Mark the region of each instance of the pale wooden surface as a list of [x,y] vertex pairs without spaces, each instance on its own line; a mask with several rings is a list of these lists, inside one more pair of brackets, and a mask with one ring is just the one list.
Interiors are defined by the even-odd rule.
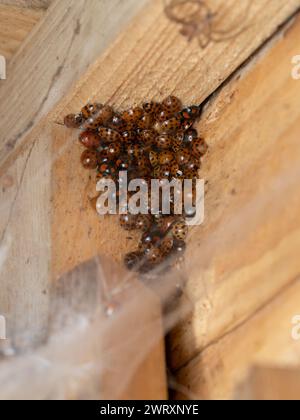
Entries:
[[33,9],[1,4],[0,2],[0,55],[3,55],[7,61],[11,59],[26,38],[35,26],[44,15],[45,11],[40,9]]
[[[55,159],[52,153],[51,143],[52,125],[40,125],[33,136],[28,149],[20,150],[18,157],[10,168],[1,167],[1,250],[3,254],[4,264],[1,269],[1,312],[6,315],[9,335],[16,347],[22,348],[39,343],[47,336],[48,310],[49,297],[48,292],[52,250],[51,235],[51,167]],[[26,108],[29,113],[35,112],[31,80],[38,88],[35,93],[38,111],[42,101],[52,101],[59,83],[63,86],[60,95],[76,78],[107,45],[135,11],[135,4],[139,7],[143,2],[132,0],[125,3],[118,0],[100,3],[96,0],[90,0],[86,8],[86,1],[63,0],[50,8],[45,18],[11,61],[7,70],[7,80],[2,82],[0,88],[2,94],[10,84],[10,93],[6,92],[6,100],[21,98],[22,106],[16,104],[10,111],[13,119],[19,111],[24,114]],[[78,55],[79,44],[83,46],[83,39],[89,38],[90,33],[95,36],[89,44],[89,49]],[[23,77],[24,87],[27,92],[17,93],[18,87],[14,84]],[[62,64],[64,69],[72,68],[72,72],[68,71],[68,80],[59,72],[55,73]],[[28,74],[32,74],[34,68],[37,76],[39,66],[44,69],[40,78],[28,78]],[[61,35],[58,29],[64,30],[66,44],[56,41]],[[116,7],[115,19],[108,21],[106,17],[111,15],[111,7]],[[30,343],[23,337],[28,337],[28,327],[31,331]],[[52,67],[48,64],[55,63],[55,70],[46,70]],[[25,103],[30,96],[30,107],[26,107]],[[53,82],[51,93],[47,80]],[[37,45],[42,46],[43,54]],[[74,6],[69,12],[68,6]],[[14,279],[12,292],[12,279]],[[72,62],[76,59],[76,65]]]
[[[53,267],[54,273],[59,273],[62,266],[58,249],[68,249],[69,267],[98,252],[107,253],[118,260],[130,242],[122,236],[117,247],[114,238],[120,239],[120,230],[112,219],[96,229],[91,227],[91,234],[95,236],[84,249],[78,241],[90,233],[90,229],[84,230],[78,221],[94,226],[95,216],[85,212],[83,217],[78,203],[82,200],[82,207],[86,206],[87,200],[84,189],[88,179],[88,173],[78,170],[79,149],[70,146],[77,141],[71,138],[71,132],[50,123],[63,118],[68,110],[77,110],[90,98],[111,102],[120,106],[141,101],[151,96],[160,97],[175,90],[187,103],[200,100],[225,78],[265,37],[274,31],[279,23],[295,10],[298,1],[278,2],[282,7],[273,9],[274,2],[266,2],[274,14],[261,24],[261,1],[255,2],[250,20],[252,26],[238,38],[210,47],[205,51],[200,51],[197,43],[188,44],[178,32],[178,27],[170,23],[163,13],[161,1],[155,0],[132,22],[130,26],[94,65],[87,75],[49,117],[49,122],[38,123],[19,151],[1,167],[1,220],[2,236],[10,248],[7,262],[1,272],[3,311],[10,319],[9,328],[17,333],[26,329],[29,321],[38,342],[43,336],[48,303],[47,292],[49,267]],[[54,4],[48,11],[44,26],[35,32],[14,59],[15,67],[11,65],[12,73],[0,88],[1,105],[7,110],[3,113],[1,134],[7,141],[6,130],[10,133],[37,109],[38,114],[48,108],[59,85],[67,90],[66,78],[72,81],[79,75],[86,64],[82,56],[76,54],[89,34],[97,35],[102,29],[98,19],[92,19],[93,25],[87,30],[82,29],[89,23],[89,13],[98,9],[89,8],[82,14],[83,1],[76,1],[76,7],[66,14],[61,14],[61,8]],[[52,238],[51,217],[52,203],[59,203],[59,196],[64,206],[56,206],[58,214],[68,211],[72,218],[65,216],[62,227],[54,224],[60,246],[56,248]],[[65,148],[61,153],[62,172],[52,172],[51,167],[56,158],[51,147],[53,130],[58,130],[57,140]],[[104,48],[115,33],[116,20],[112,24],[112,28],[86,59],[88,63]],[[35,69],[34,90],[25,75],[31,72],[38,53],[34,41],[44,45],[42,54]],[[56,73],[50,65],[54,53],[59,58],[56,69],[62,65],[76,70]],[[61,23],[67,34],[62,44],[55,42]],[[126,21],[133,12],[133,2],[128,4],[128,13],[123,16]],[[76,15],[81,23],[80,37],[76,32]],[[71,196],[73,205],[70,209],[64,198]],[[27,307],[34,309],[28,320],[25,315]],[[10,292],[11,278],[14,278],[14,295]],[[40,111],[41,101],[50,103]],[[67,47],[74,37],[74,42],[71,52]],[[31,107],[26,107],[26,98],[30,98]],[[155,26],[157,36],[153,39],[152,30]],[[253,38],[253,27],[260,29]],[[64,0],[64,5],[71,4],[73,0]],[[38,78],[39,72],[43,72],[43,81]],[[56,196],[52,199],[51,183]],[[208,79],[203,83],[203,74],[208,75]],[[24,235],[22,242],[14,240]],[[12,101],[10,106],[5,107],[6,101]],[[51,262],[52,253],[58,257]],[[20,99],[23,104],[20,108],[17,103]],[[76,56],[76,66],[71,65]],[[233,55],[225,51],[237,51]],[[101,15],[104,20],[108,12]],[[35,250],[39,243],[39,253]],[[175,61],[178,68],[175,72]],[[119,8],[120,13],[125,11]]]
[[[8,256],[1,273],[2,291],[0,305],[10,320],[10,331],[19,332],[30,327],[35,331],[35,342],[39,342],[46,332],[49,299],[47,289],[52,279],[79,262],[101,252],[118,260],[130,241],[119,235],[119,229],[113,219],[96,224],[95,216],[88,207],[87,194],[88,173],[78,169],[79,147],[71,132],[53,123],[62,119],[66,112],[76,110],[89,99],[95,98],[121,107],[153,97],[159,98],[174,91],[187,103],[200,102],[219,86],[299,5],[299,1],[254,1],[250,19],[251,26],[238,37],[201,51],[197,43],[188,44],[179,33],[176,25],[170,24],[162,12],[161,2],[153,0],[99,59],[88,73],[48,117],[48,121],[36,124],[40,116],[33,117],[43,102],[47,103],[42,114],[46,112],[60,94],[52,102],[51,79],[56,75],[54,89],[66,82],[63,75],[51,68],[41,83],[35,78],[36,92],[19,77],[23,63],[26,69],[31,69],[37,55],[22,56],[31,49],[29,43],[15,60],[16,69],[0,90],[0,103],[7,110],[0,124],[0,133],[11,146],[2,148],[2,159],[7,160],[7,151],[22,143],[23,148],[17,150],[1,168],[1,229]],[[192,271],[188,287],[190,296],[197,302],[193,318],[181,326],[173,336],[173,366],[175,370],[196,356],[201,349],[251,316],[258,306],[262,306],[293,279],[299,269],[297,255],[293,254],[298,248],[298,215],[292,212],[298,207],[293,184],[288,191],[290,213],[275,223],[263,224],[270,215],[258,213],[253,230],[253,239],[247,231],[246,238],[232,237],[245,224],[242,217],[239,225],[229,225],[220,237],[221,215],[232,220],[234,214],[241,214],[248,201],[255,200],[254,182],[266,186],[287,170],[282,163],[295,163],[297,156],[297,129],[291,125],[298,117],[297,84],[290,88],[290,60],[282,61],[283,52],[268,62],[267,71],[258,66],[256,76],[246,75],[237,89],[226,87],[205,114],[202,129],[211,149],[203,169],[203,175],[209,182],[206,223],[191,239],[188,262],[193,261],[193,249],[209,269]],[[202,395],[198,388],[201,367],[198,356],[177,374],[180,382]],[[284,93],[279,92],[291,108],[286,112],[282,101],[277,101],[276,91],[273,101],[264,102],[277,86],[277,79],[285,85]],[[266,145],[262,148],[252,121],[241,128],[249,116],[246,112],[253,113],[266,138]],[[273,148],[285,127],[289,127],[288,140],[280,155]],[[295,38],[288,34],[284,48],[288,48],[284,55],[297,54]],[[31,98],[32,108],[18,106],[18,98],[6,94],[15,88],[20,98]],[[265,91],[259,81],[270,75],[270,67],[276,76],[269,90]],[[35,127],[23,143],[18,133],[26,122]],[[219,237],[224,238],[219,262],[215,261],[214,250],[220,242]],[[265,121],[259,117],[257,100],[264,111],[269,110]],[[73,71],[72,80],[85,68],[78,56],[79,71]],[[38,40],[48,42],[57,38],[46,33]],[[266,157],[274,163],[274,173],[268,171]],[[46,70],[43,56],[36,73]],[[203,237],[203,252],[198,252],[198,240]],[[65,49],[63,43],[59,62],[62,66]],[[280,130],[271,117],[278,112],[280,116],[277,120]],[[69,42],[76,29],[70,23]],[[48,29],[59,27],[60,19],[54,27],[50,20]],[[204,395],[215,395],[209,386]],[[44,48],[50,58],[55,50]],[[51,99],[41,94],[49,90]],[[71,55],[66,58],[68,65],[72,64]],[[85,224],[91,228],[90,233],[83,228]],[[252,267],[258,255],[262,259]],[[249,182],[249,176],[254,176],[253,184]],[[289,265],[282,264],[288,257]],[[258,84],[258,93],[252,89]],[[227,387],[223,394],[230,394]],[[246,297],[237,300],[236,295]],[[195,372],[189,369],[195,364]],[[11,133],[16,142],[11,142]]]
[[[7,80],[1,84],[0,93],[0,102],[6,110],[1,119],[0,136],[0,162],[20,143],[22,138],[68,91],[73,83],[84,73],[92,62],[104,51],[117,35],[128,23],[134,14],[142,7],[146,0],[55,0],[49,8],[43,20],[36,26],[7,67]],[[28,77],[34,67],[34,78]]]
[[290,401],[291,400],[300,400],[300,373],[299,366],[296,365],[289,368],[279,367],[273,367],[257,366],[252,369],[246,381],[239,388],[237,396],[240,400],[262,400],[266,401],[275,400],[275,401],[282,400]]
[[32,9],[47,9],[50,5],[53,0],[0,0],[0,4],[10,5],[11,6],[15,6]]
[[[291,27],[282,34],[251,63],[231,80],[207,107],[200,128],[210,147],[210,151],[203,166],[202,175],[208,182],[208,190],[206,198],[206,219],[204,225],[192,233],[188,255],[191,270],[188,288],[189,294],[196,304],[192,317],[182,323],[172,335],[172,366],[176,370],[179,380],[190,385],[190,389],[200,397],[231,397],[226,381],[250,362],[258,350],[256,343],[267,346],[266,358],[272,360],[279,350],[268,345],[268,339],[273,334],[276,341],[277,333],[286,337],[288,346],[290,332],[288,322],[283,330],[278,331],[272,306],[268,309],[268,303],[277,298],[282,300],[281,293],[287,288],[290,298],[294,295],[296,304],[290,306],[286,298],[286,317],[291,319],[297,310],[296,303],[299,299],[299,287],[293,284],[300,272],[300,264],[297,251],[300,245],[300,222],[299,169],[300,165],[299,124],[300,84],[291,77],[291,58],[296,55],[300,37],[300,22],[299,17]],[[258,322],[252,330],[257,311],[265,313],[264,322],[275,325],[268,335]],[[280,308],[278,304],[278,321],[280,318]]]
[[177,381],[186,387],[185,393],[176,394],[175,398],[190,398],[191,394],[195,399],[232,399],[237,397],[236,392],[236,387],[246,380],[249,370],[253,364],[278,366],[279,365],[289,368],[299,367],[299,341],[293,341],[291,333],[291,318],[299,312],[300,281],[297,279],[289,285],[280,293],[243,323],[232,331],[217,339],[189,363],[187,367],[178,372]]
[[[203,52],[196,41],[189,44],[179,32],[179,27],[168,20],[163,12],[163,0],[151,0],[148,5],[132,23],[129,30],[125,31],[112,48],[97,64],[81,91],[77,91],[76,101],[71,96],[65,101],[66,106],[72,100],[72,108],[77,108],[85,101],[95,96],[104,101],[113,101],[117,105],[125,106],[133,102],[139,102],[150,96],[160,97],[174,91],[186,102],[201,102],[211,93],[267,38],[300,6],[299,0],[256,0],[251,2],[251,7],[246,21],[248,25],[240,35],[223,43],[212,44]],[[78,78],[92,61],[104,50],[137,10],[137,6],[142,7],[145,2],[133,0],[109,2],[109,7],[97,0],[59,0],[50,6],[43,28],[38,28],[12,62],[8,69],[9,78],[0,90],[0,102],[5,112],[0,124],[0,162],[4,161],[17,145],[21,144],[24,136],[39,120],[70,88],[70,81]],[[240,25],[244,25],[246,4],[232,0],[225,5],[229,9],[233,5],[232,13],[225,13],[224,29],[237,24],[240,15],[241,20]],[[34,83],[28,83],[27,74],[33,66],[36,62]],[[41,50],[34,45],[50,45]],[[14,114],[16,119],[6,118],[9,114]],[[30,97],[30,106],[27,106],[25,99]],[[78,21],[81,29],[78,34]],[[76,59],[76,72],[73,64]],[[19,94],[11,95],[12,90]],[[94,84],[95,77],[99,81]]]

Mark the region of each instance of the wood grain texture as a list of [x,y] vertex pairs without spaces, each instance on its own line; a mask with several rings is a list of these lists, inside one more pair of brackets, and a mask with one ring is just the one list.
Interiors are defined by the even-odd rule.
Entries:
[[[247,28],[238,36],[225,42],[211,45],[204,51],[200,49],[197,42],[187,43],[186,39],[179,33],[179,28],[165,17],[162,0],[152,0],[149,4],[133,22],[129,30],[123,33],[116,44],[112,48],[98,63],[87,83],[82,86],[84,94],[77,94],[77,101],[72,100],[72,108],[77,108],[83,101],[97,97],[104,101],[112,101],[119,106],[125,106],[132,102],[139,102],[150,96],[159,97],[174,91],[187,102],[201,102],[210,94],[265,40],[300,6],[299,0],[256,0],[251,2],[251,7],[247,19]],[[34,33],[15,59],[8,71],[9,78],[0,91],[0,104],[6,111],[0,125],[0,162],[3,162],[16,146],[22,143],[22,139],[54,103],[63,97],[70,87],[70,80],[76,80],[88,66],[108,45],[137,9],[143,6],[144,1],[109,2],[109,7],[103,7],[104,3],[97,0],[63,0],[52,4],[45,19],[45,25]],[[233,13],[226,13],[226,24],[236,24],[239,16],[245,22],[245,3],[237,3],[232,0],[227,6]],[[28,83],[27,74],[33,66],[36,62],[34,83]],[[47,43],[49,48],[41,50],[34,46]],[[14,121],[4,116],[10,114],[16,115]],[[30,96],[30,107],[23,101]],[[16,91],[19,95],[12,95],[11,91]],[[203,84],[203,74],[207,77]],[[74,71],[74,59],[77,63]],[[99,83],[94,84],[95,77]]]
[[[1,272],[1,286],[3,290],[1,297],[1,309],[7,318],[9,335],[17,348],[23,348],[27,346],[21,337],[26,336],[29,328],[32,332],[31,345],[38,343],[47,335],[48,303],[48,291],[51,259],[51,166],[55,159],[52,155],[51,142],[52,128],[45,122],[36,128],[31,141],[21,151],[11,168],[2,169],[1,186],[1,242],[5,251],[6,260]],[[135,0],[123,2],[119,0],[112,2],[90,0],[88,4],[84,1],[65,0],[56,2],[48,13],[44,20],[10,63],[7,70],[8,78],[0,88],[2,93],[12,82],[10,97],[17,101],[22,100],[19,110],[24,114],[26,108],[29,113],[40,111],[41,101],[53,100],[52,96],[57,88],[56,82],[62,83],[63,89],[67,89],[68,83],[73,82],[96,56],[103,50],[134,12]],[[36,94],[38,111],[34,109],[34,98],[32,94],[32,84],[28,82],[28,76],[34,69],[38,73],[39,66],[43,68],[43,74],[38,81],[34,78],[39,86]],[[99,38],[89,44],[89,51],[85,49],[83,54],[78,55],[78,44],[82,45],[83,39],[87,40],[95,28]],[[24,85],[28,91],[20,95],[16,90],[19,77],[23,78]],[[72,68],[72,72],[68,72],[68,80],[59,76],[63,68]],[[105,18],[111,14],[111,7],[118,7],[118,11],[110,22]],[[57,35],[62,36],[59,28],[64,31],[65,44],[57,43]],[[59,70],[53,79],[53,72],[46,70],[55,62],[55,71]],[[10,110],[15,117],[18,106],[15,102],[16,108]],[[48,80],[53,82],[52,91],[49,90]],[[10,287],[12,277],[14,281],[13,294]],[[23,230],[25,237],[21,242],[15,239],[23,236]],[[30,106],[24,105],[30,96]],[[13,260],[17,255],[18,264],[14,264]],[[139,1],[138,6],[143,3]]]
[[299,303],[300,283],[299,279],[295,279],[273,299],[233,331],[224,335],[212,343],[187,366],[178,373],[177,380],[180,385],[187,390],[183,393],[176,393],[175,398],[190,398],[214,400],[219,399],[232,399],[237,397],[236,388],[245,381],[253,364],[269,366],[281,366],[289,368],[299,365],[299,341],[293,341],[291,334],[291,320],[299,311]]
[[[235,343],[227,348],[230,354],[238,344],[235,338],[251,324],[252,315],[264,308],[265,303],[282,291],[300,272],[300,267],[297,249],[300,244],[300,200],[298,191],[300,154],[299,139],[300,116],[299,112],[300,84],[291,77],[291,60],[296,53],[300,37],[300,22],[299,18],[287,29],[227,84],[206,108],[200,128],[210,147],[210,151],[204,163],[201,174],[208,182],[208,191],[206,197],[206,219],[204,225],[192,232],[188,254],[190,273],[188,291],[195,304],[194,315],[182,323],[172,335],[170,352],[171,364],[184,384],[201,395],[215,397],[222,388],[222,380],[230,380],[230,370],[222,367],[227,350],[222,350],[222,340]],[[242,363],[248,363],[256,352],[254,343],[264,341],[265,330],[259,328],[257,323],[257,329],[252,330],[247,342],[254,341],[250,351],[245,352],[239,347]],[[212,364],[219,363],[220,367],[215,376],[212,388],[209,360]],[[216,346],[220,351],[220,358],[205,360]],[[268,347],[271,361],[277,349]],[[239,364],[237,349],[235,364]],[[273,313],[270,309],[269,316],[273,321]]]
[[[254,1],[247,31],[236,38],[201,50],[196,42],[190,44],[179,34],[177,25],[170,23],[163,13],[161,1],[153,0],[106,51],[70,91],[68,81],[77,79],[88,63],[108,45],[109,39],[87,59],[77,53],[91,32],[82,30],[90,19],[82,12],[83,2],[78,0],[75,8],[57,16],[58,10],[51,13],[50,20],[41,30],[42,36],[37,38],[44,46],[39,61],[29,42],[15,62],[18,71],[12,73],[0,90],[0,102],[6,111],[0,123],[0,132],[5,140],[1,156],[6,163],[1,166],[2,238],[8,257],[0,275],[5,292],[0,297],[0,307],[12,322],[9,327],[12,335],[30,327],[36,331],[37,343],[46,332],[49,299],[46,287],[65,271],[98,253],[109,255],[117,261],[135,242],[126,238],[114,219],[99,221],[89,205],[88,195],[94,194],[94,185],[88,174],[79,168],[79,147],[74,133],[57,124],[68,111],[77,111],[89,99],[95,99],[122,107],[154,97],[158,99],[174,91],[187,103],[200,102],[218,87],[299,5],[298,1]],[[290,77],[290,61],[281,58],[297,54],[298,31],[294,29],[267,54],[264,60],[253,60],[253,71],[227,85],[213,103],[208,107],[200,126],[210,146],[210,153],[203,167],[203,177],[209,181],[207,201],[207,217],[205,225],[192,234],[186,263],[190,269],[189,294],[196,304],[193,317],[181,325],[172,336],[173,366],[175,371],[187,363],[187,369],[178,371],[178,378],[184,386],[194,387],[202,373],[197,354],[225,333],[237,327],[285,286],[299,271],[297,252],[299,244],[299,218],[295,184],[289,184],[288,167],[298,165],[298,86]],[[283,214],[272,206],[273,200],[269,190],[273,182],[285,191],[288,202]],[[23,75],[19,80],[19,72],[31,72],[33,63],[38,63],[34,81],[36,91]],[[39,120],[60,97],[63,91],[69,93],[44,121]],[[62,45],[55,43],[58,35],[52,32],[66,24],[66,30]],[[91,19],[91,29],[101,27],[98,19]],[[53,67],[48,64],[57,53],[59,63]],[[79,36],[76,21],[79,11],[81,24]],[[191,358],[196,366],[194,374],[189,368]],[[265,188],[268,192],[266,203],[261,196]],[[209,387],[202,395],[215,395]],[[46,74],[44,80],[38,79],[41,72]],[[23,136],[33,127],[31,133],[22,141]],[[250,224],[246,214],[255,217]],[[282,176],[285,181],[283,185],[277,179]],[[284,144],[278,154],[276,146]],[[261,128],[256,131],[253,121]],[[71,4],[71,0],[64,0],[64,4]],[[239,217],[234,224],[236,213]],[[32,106],[28,107],[28,97]]]
[[10,60],[37,23],[44,16],[44,10],[30,9],[26,9],[14,6],[4,5],[0,3],[0,55],[4,56],[6,60]]
[[268,366],[257,366],[253,368],[245,381],[240,387],[238,391],[237,398],[241,400],[275,401],[282,400],[287,401],[294,400],[298,401],[300,398],[300,375],[299,366],[296,365],[289,368],[285,368],[280,366],[276,367]]
[[29,9],[42,9],[46,10],[50,5],[53,0],[0,0],[0,5],[2,4],[7,5],[21,7]]
[[[12,151],[22,138],[68,91],[73,83],[84,73],[92,62],[104,51],[137,11],[142,7],[146,0],[62,0],[56,0],[51,4],[44,18],[31,34],[22,47],[10,62],[7,69],[7,80],[1,83],[0,96],[0,102],[6,101],[6,111],[1,119],[1,123],[4,131],[0,128],[1,159],[7,157],[8,152]],[[28,77],[34,67],[34,77]],[[14,115],[13,119],[8,115]]]
[[49,258],[51,233],[50,228],[50,213],[49,204],[51,196],[50,166],[41,162],[51,161],[51,146],[48,142],[34,141],[29,150],[24,151],[15,163],[1,179],[1,187],[0,191],[1,201],[1,270],[0,275],[1,297],[1,311],[7,320],[7,330],[10,344],[18,348],[26,348],[34,346],[44,340],[47,331],[45,327],[48,323],[48,296],[50,268],[50,262]]

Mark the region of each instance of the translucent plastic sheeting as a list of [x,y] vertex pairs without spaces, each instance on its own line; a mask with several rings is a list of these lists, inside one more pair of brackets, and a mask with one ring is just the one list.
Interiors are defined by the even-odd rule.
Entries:
[[[98,257],[63,277],[52,293],[49,326],[49,340],[33,351],[27,351],[25,355],[6,357],[1,363],[0,375],[1,399],[116,399],[121,397],[139,366],[163,338],[163,329],[160,313],[161,298],[165,294],[165,328],[171,328],[178,320],[178,316],[191,308],[189,300],[180,305],[180,311],[167,305],[169,298],[175,296],[178,284],[182,281],[182,273],[175,271],[160,278],[163,285],[158,287],[160,296],[146,287],[131,275],[127,275],[122,268],[108,260]],[[13,349],[6,348],[4,353],[13,355]]]

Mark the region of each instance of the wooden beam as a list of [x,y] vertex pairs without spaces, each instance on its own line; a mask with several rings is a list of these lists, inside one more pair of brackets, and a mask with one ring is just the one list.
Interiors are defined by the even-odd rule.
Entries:
[[[122,234],[115,219],[98,220],[89,203],[88,196],[95,192],[90,174],[79,167],[79,147],[74,133],[57,124],[68,111],[77,111],[89,98],[111,103],[119,107],[141,102],[150,97],[159,98],[174,91],[187,103],[199,102],[205,98],[241,64],[299,5],[299,1],[254,0],[249,19],[250,26],[239,36],[220,44],[212,44],[203,52],[196,41],[189,44],[179,32],[178,26],[168,21],[158,0],[153,0],[107,50],[107,45],[118,31],[116,20],[107,36],[100,36],[101,23],[96,12],[99,6],[84,8],[84,1],[64,1],[71,7],[67,13],[52,6],[48,12],[48,20],[40,29],[41,38],[35,32],[30,38],[44,47],[35,49],[29,41],[14,59],[16,70],[11,66],[11,75],[0,89],[0,102],[4,110],[0,125],[0,132],[3,139],[0,194],[2,207],[0,223],[2,254],[6,259],[2,267],[1,280],[0,310],[9,320],[9,331],[16,347],[23,349],[22,332],[31,329],[30,345],[39,343],[48,336],[46,327],[49,313],[49,288],[57,276],[99,253],[120,261],[122,253],[136,244]],[[247,112],[254,112],[254,118],[259,118],[251,104],[258,102],[252,84],[257,83],[260,90],[260,106],[268,110],[266,121],[274,131],[273,116],[276,111],[285,116],[282,103],[264,102],[266,94],[258,76],[247,80],[228,94],[226,89],[217,106],[204,115],[209,124],[200,126],[212,150],[202,174],[210,183],[207,205],[209,218],[192,239],[187,259],[192,269],[188,288],[196,302],[193,329],[187,323],[174,340],[174,354],[177,368],[196,355],[204,340],[208,344],[226,328],[253,313],[259,300],[261,304],[288,282],[287,275],[294,275],[299,269],[297,256],[290,252],[298,249],[297,231],[292,229],[292,224],[298,225],[297,215],[292,212],[296,205],[289,206],[290,213],[284,220],[289,220],[291,234],[282,245],[278,244],[281,231],[287,232],[286,225],[277,223],[274,235],[269,225],[257,232],[260,248],[246,236],[252,252],[233,240],[230,231],[220,237],[229,240],[233,247],[220,254],[220,264],[213,265],[215,245],[219,239],[217,227],[222,225],[221,215],[230,219],[252,199],[257,191],[249,187],[248,172],[260,186],[275,178],[260,173],[268,156],[273,156],[275,168],[279,165],[277,176],[282,174],[279,157],[293,163],[297,156],[296,128],[289,125],[298,114],[291,119],[278,120],[280,134],[288,126],[287,145],[279,156],[273,149],[277,133],[267,132],[267,142],[263,148],[255,134],[252,122],[243,129]],[[244,272],[256,257],[255,251],[268,249],[269,242],[260,240],[267,227],[272,250],[276,246],[275,261],[279,264],[287,258],[292,264],[281,278],[279,269],[273,274],[268,256],[257,264],[255,281],[252,285],[253,270],[247,278]],[[256,292],[261,275],[270,278],[272,272],[274,289],[262,286],[258,298]],[[80,54],[92,34],[98,34],[103,43],[94,42],[86,56]],[[69,86],[105,48],[105,51],[71,91]],[[279,79],[287,84],[288,104],[294,104],[298,87],[289,87],[288,79]],[[199,273],[199,267],[192,264],[196,250],[198,260],[210,266],[204,278]],[[224,173],[238,158],[241,163],[226,181]],[[244,305],[236,299],[237,291],[252,296]],[[102,16],[104,28],[111,13],[112,1]],[[288,45],[289,54],[298,54],[294,37]],[[234,191],[241,191],[242,198],[230,206]],[[212,327],[202,336],[202,325],[208,325],[211,316],[213,320]],[[34,68],[37,64],[33,87],[27,76]],[[226,273],[232,280],[228,289],[224,287]],[[48,114],[53,105],[66,92],[65,98]],[[228,138],[222,150],[225,126]],[[269,60],[266,68],[274,68],[274,61]],[[199,238],[203,238],[203,247],[199,253]],[[208,294],[203,294],[202,284],[207,286]],[[239,318],[234,318],[233,301]],[[129,5],[135,10],[134,2],[124,2]],[[286,71],[290,63],[288,59],[284,64]],[[210,302],[217,302],[215,307],[210,308]],[[274,55],[275,64],[281,55]],[[293,196],[294,189],[292,185],[289,197]],[[259,119],[262,129],[268,130]],[[193,338],[194,330],[197,334],[195,343]],[[88,0],[88,5],[94,4],[94,0]],[[231,194],[225,194],[229,185]],[[241,131],[241,139],[236,137]]]
[[205,349],[187,365],[177,373],[176,389],[182,390],[175,394],[175,398],[190,398],[191,394],[196,399],[214,400],[225,399],[235,399],[239,395],[236,391],[238,386],[246,381],[250,370],[253,365],[266,366],[273,366],[280,365],[288,368],[299,365],[299,357],[300,353],[299,342],[292,339],[292,318],[299,313],[300,278],[291,281],[285,289],[238,327],[218,338]]
[[[243,30],[239,35],[218,44],[211,43],[207,49],[201,50],[196,40],[190,43],[180,34],[180,27],[166,18],[162,0],[153,0],[132,23],[130,30],[124,32],[113,48],[98,64],[93,72],[93,77],[98,77],[98,90],[93,84],[85,83],[80,99],[85,100],[97,95],[102,101],[112,100],[117,105],[125,106],[132,102],[139,102],[150,96],[161,97],[173,90],[187,102],[201,102],[206,98],[282,24],[300,5],[299,0],[254,0],[245,19],[246,3],[226,2],[226,22],[221,22],[221,29],[236,26]],[[0,124],[0,159],[2,163],[15,148],[22,143],[22,139],[70,88],[71,82],[77,79],[94,59],[102,53],[133,15],[146,2],[133,0],[126,1],[70,0],[57,0],[50,7],[43,23],[33,33],[8,68],[8,79],[0,89],[0,112],[3,117]],[[34,65],[35,72],[34,79],[27,77]],[[80,101],[73,101],[73,107],[78,107]]]
[[[7,108],[6,115],[14,115],[12,126],[12,118],[3,116],[6,121],[3,125],[8,131],[1,133],[0,139],[1,149],[1,163],[20,141],[41,118],[46,115],[56,102],[63,97],[70,88],[73,82],[78,79],[113,40],[116,36],[128,23],[134,14],[145,4],[147,0],[100,0],[56,0],[50,6],[42,22],[35,29],[9,64],[7,70],[7,80],[1,82],[0,101],[5,99]],[[30,76],[34,68],[34,77]]]
[[3,55],[7,61],[11,59],[21,45],[37,23],[41,19],[44,14],[44,10],[29,9],[12,6],[4,5],[0,3],[0,55]]
[[[299,183],[300,175],[300,164],[299,127],[300,83],[292,78],[292,58],[297,54],[297,46],[300,40],[300,21],[299,16],[293,24],[284,30],[267,46],[214,97],[206,108],[200,128],[210,147],[210,151],[204,163],[201,174],[208,183],[206,199],[206,219],[204,225],[192,231],[188,253],[190,272],[188,292],[195,305],[194,313],[172,333],[170,350],[171,364],[181,381],[200,396],[215,397],[222,394],[223,381],[231,382],[234,374],[225,361],[235,355],[236,372],[252,360],[259,348],[255,345],[265,341],[266,330],[257,324],[257,328],[250,327],[252,317],[287,287],[300,273],[300,264],[297,251],[300,245]],[[299,295],[299,287],[294,285],[295,302],[286,300],[286,315],[293,317]],[[274,323],[274,312],[266,306],[263,322]],[[286,338],[286,344],[290,343],[289,324],[280,332]],[[269,355],[271,363],[273,354],[281,350],[274,348]],[[248,323],[251,330],[246,337]],[[271,331],[276,338],[276,327]],[[246,352],[245,343],[250,345]],[[278,308],[278,321],[281,314]]]

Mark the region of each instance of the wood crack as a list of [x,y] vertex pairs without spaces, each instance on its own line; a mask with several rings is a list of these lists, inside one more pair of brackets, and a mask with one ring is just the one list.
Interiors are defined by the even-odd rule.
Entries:
[[34,148],[36,143],[36,139],[34,141],[30,147],[28,154],[25,161],[23,170],[22,171],[20,181],[17,187],[16,193],[14,198],[10,207],[8,218],[2,233],[0,242],[1,244],[4,242],[7,231],[11,221],[16,203],[17,202],[20,190],[23,184],[24,179],[27,167]]
[[291,288],[300,281],[299,275],[292,280],[281,288],[269,299],[260,306],[246,318],[235,326],[217,338],[213,340],[196,353],[184,363],[176,369],[173,369],[173,373],[176,374],[185,368],[196,359],[198,358],[206,351],[210,348],[216,345],[227,337],[231,335],[242,328],[269,306],[273,304],[279,297]]

